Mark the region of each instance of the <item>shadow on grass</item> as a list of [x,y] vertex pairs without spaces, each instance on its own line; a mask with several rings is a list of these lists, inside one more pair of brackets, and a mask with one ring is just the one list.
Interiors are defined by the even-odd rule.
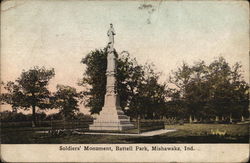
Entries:
[[1,143],[4,144],[122,144],[145,143],[149,143],[147,144],[156,143],[248,143],[249,141],[248,136],[191,136],[180,136],[170,137],[166,135],[160,135],[147,137],[127,136],[105,135],[65,135],[56,137],[50,136],[47,134],[38,134],[31,131],[24,131],[26,132],[10,133],[6,133],[1,135]]
[[[249,143],[249,125],[234,125],[196,124],[187,124],[182,126],[176,125],[172,126],[168,126],[169,129],[173,128],[178,130],[177,131],[159,135],[146,137],[136,136],[114,135],[85,135],[71,134],[59,136],[52,136],[48,134],[42,133],[37,133],[34,131],[45,131],[49,129],[45,128],[38,128],[34,129],[28,128],[2,128],[1,133],[1,143],[4,144],[118,144],[149,143]],[[211,131],[216,131],[217,129],[220,131],[226,131],[226,135],[221,136],[213,135]]]
[[195,136],[177,137],[168,137],[162,136],[158,135],[160,136],[145,137],[135,138],[128,138],[125,140],[131,143],[171,143],[248,143],[249,141],[249,140],[248,136],[239,136],[235,137],[227,136],[222,137],[218,136]]

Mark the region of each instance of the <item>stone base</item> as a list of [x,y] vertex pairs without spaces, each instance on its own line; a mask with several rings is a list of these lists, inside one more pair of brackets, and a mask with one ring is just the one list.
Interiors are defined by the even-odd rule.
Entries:
[[134,126],[130,121],[129,117],[123,114],[125,113],[118,107],[110,107],[104,106],[102,110],[99,115],[96,119],[92,125],[90,125],[89,129],[92,130],[113,130],[120,131],[134,128]]

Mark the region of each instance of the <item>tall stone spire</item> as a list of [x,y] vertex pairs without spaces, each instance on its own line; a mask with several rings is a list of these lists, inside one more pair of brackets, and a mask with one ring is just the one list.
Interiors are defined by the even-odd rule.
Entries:
[[106,74],[107,78],[106,93],[105,102],[104,106],[110,102],[110,99],[106,97],[108,96],[116,95],[116,93],[117,93],[115,89],[116,87],[116,80],[115,76],[116,70],[116,58],[114,54],[114,36],[115,34],[114,29],[112,24],[110,24],[110,28],[107,33],[109,40],[107,47],[108,49],[107,48],[108,53],[107,58],[107,67]]
[[114,29],[112,24],[110,24],[110,28],[107,33],[108,37],[108,44],[107,48],[108,53],[107,58],[107,65],[106,74],[107,78],[106,91],[104,103],[104,105],[99,115],[96,119],[92,125],[90,125],[90,130],[123,130],[133,128],[133,126],[130,121],[128,116],[125,115],[120,106],[120,102],[118,94],[116,88],[116,80],[115,75],[117,71],[116,63],[116,59],[114,51],[114,36],[115,34]]

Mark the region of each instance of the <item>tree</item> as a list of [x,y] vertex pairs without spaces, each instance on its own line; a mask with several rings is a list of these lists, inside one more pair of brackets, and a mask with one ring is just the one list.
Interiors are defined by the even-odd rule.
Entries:
[[[120,104],[122,108],[125,112],[133,117],[136,117],[140,114],[145,116],[143,117],[153,118],[153,115],[158,115],[156,109],[156,104],[161,103],[165,100],[163,97],[165,84],[161,85],[158,82],[160,74],[159,73],[155,73],[152,64],[147,64],[144,66],[138,64],[135,58],[131,58],[128,52],[124,51],[118,55],[116,51],[115,54],[117,57],[117,71],[116,75],[117,83],[117,89],[120,99]],[[90,52],[87,56],[82,59],[81,63],[86,64],[86,69],[84,73],[83,78],[80,84],[86,88],[86,90],[82,92],[83,96],[87,97],[85,101],[87,106],[91,108],[91,113],[99,113],[104,103],[106,80],[107,55],[106,49],[102,50],[98,50]],[[153,86],[155,89],[151,90]]]
[[[162,118],[164,114],[166,95],[166,83],[160,84],[158,81],[161,74],[157,72],[155,72],[153,64],[145,64],[145,65],[141,67],[142,73],[139,79],[134,80],[132,77],[132,81],[137,82],[135,87],[133,87],[132,96],[131,95],[129,102],[128,100],[128,104],[130,115],[131,117],[135,117],[139,116],[143,118],[150,119],[158,118]],[[126,85],[130,85],[130,83],[125,83]]]
[[172,101],[179,101],[183,106],[184,110],[192,117],[204,118],[209,119],[215,116],[225,118],[223,117],[238,118],[241,116],[248,116],[248,112],[247,110],[249,101],[248,100],[249,91],[248,93],[249,86],[243,79],[241,71],[241,65],[237,63],[231,67],[222,56],[208,65],[206,65],[204,61],[196,62],[194,65],[190,66],[184,63],[178,70],[174,72],[170,78],[170,82],[176,86],[176,87],[172,89],[172,93],[169,94]]
[[57,85],[57,91],[54,95],[53,100],[54,98],[53,106],[54,108],[58,108],[60,110],[59,113],[62,114],[64,119],[72,119],[74,116],[75,111],[79,111],[78,104],[78,93],[77,93],[75,88],[68,86],[61,85]]
[[21,91],[19,86],[13,82],[9,81],[4,87],[4,88],[7,92],[6,93],[2,93],[0,97],[1,97],[1,101],[3,104],[7,103],[5,104],[10,104],[12,108],[12,112],[16,113],[18,108],[21,106],[23,106],[24,100],[24,96]]
[[232,90],[234,90],[232,94],[232,97],[234,105],[232,105],[232,109],[231,111],[233,115],[236,115],[236,117],[242,116],[243,117],[249,117],[249,109],[248,111],[249,105],[249,87],[248,83],[245,82],[243,77],[242,74],[242,69],[241,71],[242,66],[238,62],[233,65],[231,73],[231,80]]
[[209,97],[209,89],[206,77],[207,77],[207,66],[206,66],[204,61],[198,61],[200,62],[196,62],[191,68],[191,77],[188,83],[187,82],[186,94],[186,99],[188,107],[188,111],[194,118],[194,120],[198,120],[195,118],[199,117],[201,120],[201,118],[205,118],[207,115],[204,107]]
[[239,118],[241,114],[242,115],[249,116],[245,114],[247,113],[247,110],[248,100],[249,94],[248,90],[249,88],[248,84],[245,82],[242,76],[241,69],[242,66],[238,63],[235,63],[231,68],[224,58],[220,57],[220,58],[212,62],[209,66],[208,82],[210,93],[210,98],[211,104],[210,106],[214,108],[216,111],[217,116],[223,117],[226,116],[232,118],[233,115],[235,118]]
[[90,112],[93,113],[99,113],[101,109],[104,104],[105,89],[106,83],[106,77],[105,72],[106,74],[107,60],[107,50],[105,49],[103,50],[98,50],[92,51],[85,57],[81,60],[82,64],[86,65],[86,69],[83,75],[83,77],[79,85],[84,87],[86,90],[82,92],[81,93],[82,97],[84,97],[86,101],[84,101],[86,106],[91,108]]
[[183,112],[189,114],[190,118],[192,115],[192,109],[189,104],[188,97],[187,99],[188,93],[187,89],[188,91],[189,84],[191,80],[192,74],[192,69],[188,64],[183,62],[181,66],[179,67],[178,67],[176,71],[172,71],[172,73],[169,77],[169,83],[174,85],[174,88],[170,89],[169,97],[172,102],[168,102],[168,106],[169,106],[177,112],[173,113],[172,114],[180,115],[177,113]]
[[4,87],[4,82],[1,81],[0,84],[0,105],[3,105],[5,102],[2,91],[3,90],[2,87]]
[[7,103],[11,105],[15,108],[23,108],[28,109],[32,108],[32,126],[35,127],[36,121],[36,107],[40,108],[41,109],[46,109],[51,108],[50,97],[50,93],[48,89],[47,88],[49,81],[55,74],[53,69],[48,70],[43,67],[42,68],[36,67],[33,68],[27,71],[23,71],[18,79],[14,82],[8,82],[6,88],[8,91],[8,93],[4,95],[6,100],[4,101]]
[[184,102],[181,98],[180,93],[180,91],[174,88],[169,88],[168,87],[167,92],[166,96],[170,99],[165,103],[165,110],[163,114],[167,117],[170,118],[184,119],[187,116],[184,116],[189,114],[186,106]]
[[119,56],[117,60],[117,72],[116,76],[117,80],[117,89],[120,99],[120,104],[121,106],[124,110],[126,114],[133,115],[132,117],[136,117],[140,114],[139,113],[141,107],[139,105],[135,105],[135,101],[137,101],[139,96],[138,91],[139,86],[142,82],[144,78],[144,75],[143,66],[139,65],[136,60],[135,58],[131,58],[129,53],[127,51],[123,51]]

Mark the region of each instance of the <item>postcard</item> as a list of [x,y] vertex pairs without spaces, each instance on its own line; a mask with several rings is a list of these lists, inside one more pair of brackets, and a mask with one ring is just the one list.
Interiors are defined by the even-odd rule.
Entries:
[[248,162],[249,158],[249,36],[249,5],[247,1],[227,0],[189,1],[161,0],[132,1],[108,0],[101,1],[91,0],[6,0],[1,3],[1,111],[1,161],[6,162]]

